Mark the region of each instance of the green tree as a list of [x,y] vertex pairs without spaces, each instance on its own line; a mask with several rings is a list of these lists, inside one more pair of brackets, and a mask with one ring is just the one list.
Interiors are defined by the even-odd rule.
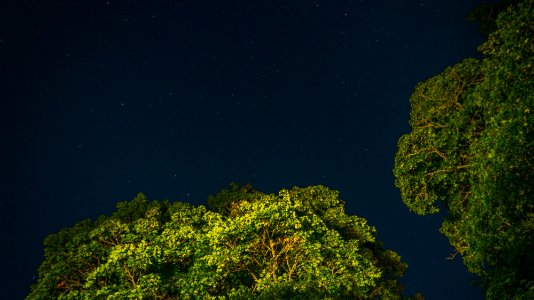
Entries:
[[448,237],[456,252],[450,258],[460,253],[469,270],[481,276],[487,299],[534,299],[534,257],[531,253],[534,248],[534,26],[534,0],[527,0],[502,12],[496,20],[497,28],[480,48],[485,57],[481,60],[468,59],[417,85],[411,97],[410,132],[399,139],[394,171],[397,185],[401,192],[402,199],[409,209],[419,214],[436,213],[442,207],[447,213],[440,231]]
[[103,216],[94,221],[87,220],[45,238],[45,258],[39,269],[39,278],[26,299],[248,299],[252,297],[263,299],[374,299],[378,298],[402,299],[402,287],[398,281],[406,267],[395,252],[384,249],[376,239],[375,229],[367,224],[365,219],[344,214],[344,204],[339,198],[339,193],[322,186],[281,190],[277,195],[258,192],[247,186],[232,184],[231,188],[208,198],[212,210],[179,202],[149,201],[141,193],[132,201],[118,203],[116,212],[109,217]]

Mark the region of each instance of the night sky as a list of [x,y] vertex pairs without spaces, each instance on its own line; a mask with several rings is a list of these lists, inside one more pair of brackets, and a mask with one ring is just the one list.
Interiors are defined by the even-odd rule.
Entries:
[[453,261],[445,259],[454,251],[438,230],[442,216],[421,217],[407,211],[396,189],[392,171],[397,139],[408,131],[409,97],[416,84],[467,57],[478,57],[476,49],[483,39],[466,19],[467,12],[480,1],[451,0],[391,1],[370,0],[354,1],[205,1],[201,0],[161,1],[40,1],[0,0],[1,147],[0,210],[0,262],[2,294],[7,299],[24,298],[42,260],[42,241],[45,236],[82,220],[113,212],[118,201],[130,200],[140,191],[152,199],[168,199],[205,205],[206,196],[227,187],[230,182],[249,183],[262,192],[276,192],[282,188],[322,184],[341,191],[348,212],[368,219],[376,227],[385,247],[398,252],[409,266],[403,281],[408,295],[421,292],[429,299],[481,299],[481,290],[471,284],[476,278],[467,272],[458,255]]

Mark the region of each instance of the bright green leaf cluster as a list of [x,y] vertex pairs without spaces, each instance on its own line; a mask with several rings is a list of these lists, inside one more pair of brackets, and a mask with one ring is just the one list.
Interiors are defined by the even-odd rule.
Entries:
[[480,48],[485,57],[481,60],[468,59],[417,85],[411,97],[411,132],[401,137],[395,163],[396,186],[400,189],[403,200],[409,209],[419,214],[436,213],[442,206],[448,213],[441,229],[464,260],[469,270],[481,276],[488,299],[534,299],[534,179],[534,0],[525,0],[501,13],[497,19],[497,29]]
[[248,299],[252,298],[269,299],[374,299],[379,298],[402,299],[402,287],[398,281],[406,267],[395,252],[384,250],[376,240],[375,230],[362,218],[346,215],[338,193],[322,186],[281,190],[278,195],[266,194],[253,190],[251,186],[233,186],[211,197],[208,201],[215,211],[179,202],[150,202],[141,193],[132,201],[118,203],[116,212],[110,217],[104,216],[93,222],[88,220],[49,236],[45,241],[45,258],[39,270],[39,278],[27,299]]

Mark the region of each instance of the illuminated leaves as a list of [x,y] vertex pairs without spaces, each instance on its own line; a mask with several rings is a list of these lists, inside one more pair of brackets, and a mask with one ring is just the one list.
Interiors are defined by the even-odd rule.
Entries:
[[381,296],[398,299],[403,291],[397,277],[402,276],[405,266],[394,252],[384,250],[375,238],[375,230],[362,218],[346,215],[338,193],[321,186],[283,190],[277,195],[268,195],[252,190],[251,186],[239,187],[235,184],[230,191],[224,190],[210,198],[219,213],[206,210],[203,206],[196,207],[185,203],[149,202],[141,193],[132,202],[119,202],[117,211],[110,217],[101,217],[96,222],[84,221],[47,238],[45,259],[40,269],[39,281],[32,289],[29,299],[54,298],[85,299],[89,298],[210,299],[240,298],[281,299],[323,299],[345,297],[366,299]]
[[400,139],[395,164],[396,185],[400,189],[403,200],[410,210],[420,214],[434,213],[438,211],[437,201],[441,201],[447,212],[447,216],[441,228],[464,261],[470,271],[482,276],[488,298],[509,299],[512,295],[518,299],[534,297],[534,262],[530,253],[534,247],[534,234],[531,215],[534,208],[534,119],[531,113],[534,102],[534,44],[531,39],[534,34],[534,1],[528,0],[500,14],[497,20],[498,28],[480,49],[487,56],[482,60],[467,59],[417,86],[411,98],[412,109],[410,123],[412,131]]

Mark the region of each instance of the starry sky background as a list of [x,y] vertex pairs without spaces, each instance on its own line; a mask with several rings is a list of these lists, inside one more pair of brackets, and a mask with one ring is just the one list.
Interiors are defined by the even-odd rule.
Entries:
[[397,139],[408,131],[409,105],[408,99],[416,83],[467,57],[478,57],[476,48],[483,40],[472,23],[466,22],[466,15],[479,1],[452,0],[388,1],[375,0],[347,1],[292,0],[248,1],[183,0],[177,1],[40,1],[0,0],[1,135],[0,260],[2,294],[10,300],[26,296],[42,258],[42,238],[80,220],[113,212],[118,201],[130,200],[140,191],[152,199],[168,199],[204,205],[206,196],[228,186],[228,182],[249,183],[263,192],[275,192],[282,188],[322,184],[341,191],[348,213],[366,217],[376,228],[386,248],[397,251],[410,266],[403,279],[407,295],[422,291],[428,299],[481,299],[480,289],[470,284],[476,278],[468,273],[458,257],[452,261],[444,259],[454,251],[438,230],[441,216],[420,217],[406,210],[395,187],[392,171]]

